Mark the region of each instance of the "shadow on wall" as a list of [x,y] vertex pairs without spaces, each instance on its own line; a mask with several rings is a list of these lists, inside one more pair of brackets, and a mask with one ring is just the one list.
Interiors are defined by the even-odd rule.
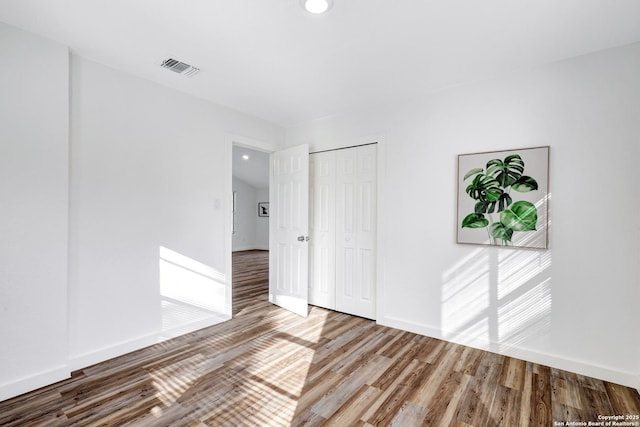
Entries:
[[160,302],[161,306],[162,326],[161,339],[166,339],[174,337],[201,327],[208,326],[229,319],[230,310],[226,305],[226,296],[227,288],[225,275],[211,267],[169,249],[161,246],[159,252]]
[[447,340],[468,344],[486,350],[503,354],[510,349],[527,349],[527,342],[550,342],[552,300],[551,283],[551,254],[549,250],[515,249],[505,249],[487,246],[475,250],[469,255],[443,274],[442,297],[442,325],[443,337]]

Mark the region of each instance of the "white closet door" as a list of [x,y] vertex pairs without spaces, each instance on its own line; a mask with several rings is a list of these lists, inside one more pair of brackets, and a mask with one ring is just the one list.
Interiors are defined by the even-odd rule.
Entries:
[[335,274],[335,202],[336,176],[335,171],[336,151],[331,151],[310,155],[310,232],[311,238],[309,247],[310,267],[309,294],[309,303],[315,305],[331,309],[336,309]]
[[336,310],[369,318],[375,318],[375,253],[376,235],[375,231],[376,217],[376,145],[369,145],[352,149],[336,151],[336,178],[337,182],[336,195]]

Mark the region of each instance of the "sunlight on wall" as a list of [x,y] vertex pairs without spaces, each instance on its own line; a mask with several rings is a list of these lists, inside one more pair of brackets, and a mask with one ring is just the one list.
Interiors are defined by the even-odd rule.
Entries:
[[442,301],[442,329],[444,338],[451,341],[463,343],[492,351],[503,352],[511,348],[527,347],[527,341],[550,341],[550,318],[552,306],[551,279],[550,275],[551,255],[549,251],[522,249],[504,249],[493,247],[484,247],[475,250],[443,274]]
[[501,351],[519,344],[528,339],[547,337],[551,327],[550,318],[552,305],[551,278],[548,273],[551,265],[551,255],[549,251],[527,250],[499,250],[497,268],[498,274],[498,289],[497,293],[498,303],[498,340]]
[[502,349],[511,347],[525,340],[529,337],[541,336],[549,331],[550,327],[551,299],[550,279],[543,280],[543,282],[510,301],[503,302],[498,308],[499,332],[499,342]]
[[549,268],[551,264],[551,258],[550,253],[533,250],[501,250],[498,254],[498,280],[499,284],[498,291],[498,298],[503,299],[508,295],[516,291],[538,275],[543,271]]
[[159,256],[160,288],[162,319],[162,331],[165,338],[178,335],[191,330],[194,323],[202,323],[213,324],[218,317],[220,322],[229,318],[230,309],[226,305],[226,292],[228,292],[225,275],[205,264],[201,263],[183,255],[164,247],[160,247]]
[[490,305],[490,284],[489,257],[487,252],[483,250],[477,250],[462,260],[454,267],[445,273],[442,294],[442,328],[446,339],[453,340],[462,336],[473,341],[488,338],[489,331],[488,312]]

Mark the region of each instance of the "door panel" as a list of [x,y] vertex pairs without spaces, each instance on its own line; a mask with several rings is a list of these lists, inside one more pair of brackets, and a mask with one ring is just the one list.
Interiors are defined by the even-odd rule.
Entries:
[[311,214],[310,231],[312,238],[309,245],[310,255],[309,303],[331,309],[335,309],[335,208],[336,177],[335,170],[335,152],[316,153],[310,157],[310,177],[311,181],[310,190],[310,210]]
[[306,317],[308,313],[308,248],[309,164],[308,145],[302,145],[273,153],[270,159],[270,202],[271,206],[270,219],[270,260],[269,301],[284,308]]
[[336,241],[337,250],[339,255],[336,259],[336,310],[369,318],[375,318],[375,250],[376,238],[375,234],[376,212],[376,145],[371,145],[340,151],[337,160],[337,180],[339,184],[337,192]]

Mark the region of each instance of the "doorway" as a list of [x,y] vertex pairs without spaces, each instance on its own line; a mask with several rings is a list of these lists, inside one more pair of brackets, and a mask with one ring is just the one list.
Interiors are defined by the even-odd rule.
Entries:
[[[291,265],[297,265],[301,263],[287,262],[286,257],[277,256],[274,260],[275,251],[270,258],[272,262],[278,261],[278,264],[269,266],[269,274],[270,276],[268,294],[269,301],[295,312],[304,311],[303,316],[307,314],[309,310],[296,310],[300,304],[298,302],[304,300],[304,307],[307,307],[308,301],[308,288],[306,282],[309,277],[303,277],[299,274],[292,274],[290,270],[285,271],[284,274],[280,273],[283,264],[287,269]],[[229,139],[228,148],[226,154],[228,160],[226,164],[229,168],[227,173],[228,181],[227,185],[229,206],[233,203],[232,192],[233,171],[232,167],[233,161],[233,149],[237,147],[254,151],[264,154],[269,153],[274,155],[273,161],[274,165],[270,165],[274,171],[279,171],[283,164],[293,165],[291,170],[296,170],[302,167],[303,162],[307,170],[306,175],[308,176],[309,172],[308,168],[309,164],[309,158],[308,153],[304,162],[296,157],[295,159],[283,160],[278,157],[295,148],[301,148],[301,146],[295,147],[291,147],[285,150],[281,150],[281,147],[260,143],[259,141],[239,142],[237,138]],[[273,249],[274,245],[278,250],[278,254],[283,251],[283,255],[293,252],[295,248],[281,250],[284,246],[274,233],[273,227],[278,224],[277,230],[284,229],[284,224],[279,222],[284,219],[277,213],[284,210],[280,208],[269,213],[275,215],[269,219],[272,224],[272,229],[269,238],[269,247]],[[233,245],[232,232],[234,219],[233,212],[229,209],[229,213],[225,221],[227,225],[226,228],[228,231],[226,238],[227,246],[227,257],[226,261],[227,269],[231,274],[232,277],[233,267],[232,263]],[[295,188],[289,186],[289,182],[283,185],[277,181],[269,183],[274,187],[270,189],[271,194],[269,199],[264,199],[271,203],[279,207],[288,206],[290,202],[297,206],[295,202],[287,201],[281,206],[280,201],[280,189],[289,188]],[[230,317],[232,316],[233,277],[227,278],[227,284],[229,291],[227,294],[228,302],[227,306]],[[292,283],[295,282],[300,284],[304,283],[297,291],[303,290],[305,295],[299,295],[294,292],[288,292],[287,283],[283,283],[281,280],[288,280]],[[373,288],[368,288],[375,292],[377,280],[373,280],[381,273],[377,268],[373,268],[370,273],[368,282],[373,283]],[[300,232],[303,234],[293,236],[293,240],[300,242],[300,245],[306,245],[309,241],[307,232]],[[379,259],[381,255],[381,251],[378,247],[373,255],[368,258],[371,262],[375,259]],[[289,215],[283,220],[287,221],[293,218],[307,218],[307,214],[303,215]],[[377,156],[378,160],[371,158],[369,165],[377,169],[374,165],[379,162],[380,156]],[[375,307],[380,300],[376,297],[369,305]],[[371,225],[377,222],[375,216],[369,217]],[[370,195],[377,194],[376,186],[373,186]],[[258,200],[254,200],[255,208],[253,209],[259,210]],[[375,314],[371,315],[369,313],[366,317],[375,318]],[[290,194],[298,194],[298,191],[286,192]],[[373,145],[378,143],[367,143],[359,145]],[[275,176],[279,176],[282,172],[274,172]],[[358,267],[359,271],[369,270],[368,268],[364,269]],[[293,222],[298,224],[301,222],[295,220]],[[305,153],[309,152],[307,145]],[[375,207],[376,203],[374,203],[373,208],[375,213]],[[359,237],[356,241],[364,240]],[[309,186],[307,181],[306,187],[308,190]],[[310,200],[304,204],[308,206]],[[274,180],[273,176],[267,179]],[[379,312],[374,309],[373,313]],[[290,280],[295,277],[297,280]],[[259,212],[255,212],[256,217]],[[245,247],[243,249],[247,250],[249,248]],[[345,147],[349,149],[354,147]],[[241,157],[242,160],[248,160]],[[236,193],[236,202],[238,201]],[[239,233],[238,229],[235,233]],[[249,152],[249,157],[252,155]],[[268,207],[266,212],[269,212]],[[275,273],[275,277],[270,277],[274,275]]]
[[[236,315],[245,308],[245,301],[249,299],[267,299],[268,293],[268,261],[266,271],[264,271],[264,259],[268,260],[269,240],[269,153],[244,146],[232,144],[232,237],[231,241],[232,255],[232,316]],[[247,273],[260,270],[261,274]]]

